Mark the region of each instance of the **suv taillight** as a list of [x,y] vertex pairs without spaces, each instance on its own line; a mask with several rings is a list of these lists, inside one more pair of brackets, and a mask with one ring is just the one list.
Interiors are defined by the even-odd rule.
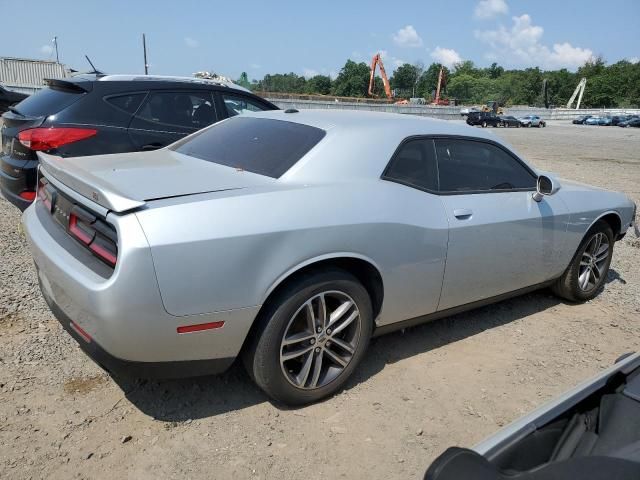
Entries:
[[60,146],[89,138],[97,134],[97,130],[93,129],[69,127],[51,127],[47,128],[34,128],[21,131],[18,135],[18,139],[22,145],[32,150],[39,151],[44,151],[60,147]]

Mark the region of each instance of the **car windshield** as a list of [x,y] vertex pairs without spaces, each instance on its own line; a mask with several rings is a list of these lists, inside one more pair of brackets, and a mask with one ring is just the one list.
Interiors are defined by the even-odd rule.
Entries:
[[203,160],[275,178],[279,178],[320,141],[327,134],[324,130],[306,125],[280,120],[238,116],[219,123],[173,145],[171,150]]

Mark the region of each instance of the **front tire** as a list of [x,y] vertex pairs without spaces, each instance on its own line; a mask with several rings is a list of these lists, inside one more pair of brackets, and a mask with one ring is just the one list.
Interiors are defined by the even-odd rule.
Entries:
[[586,234],[568,268],[552,287],[553,292],[557,295],[570,301],[579,302],[590,300],[596,296],[606,280],[613,253],[614,235],[612,230],[607,222],[599,220]]
[[289,284],[261,312],[258,327],[244,355],[245,366],[257,385],[272,398],[288,405],[301,405],[318,401],[336,392],[341,388],[363,358],[372,334],[373,320],[371,300],[366,290],[356,278],[347,272],[339,269],[330,269],[305,275]]

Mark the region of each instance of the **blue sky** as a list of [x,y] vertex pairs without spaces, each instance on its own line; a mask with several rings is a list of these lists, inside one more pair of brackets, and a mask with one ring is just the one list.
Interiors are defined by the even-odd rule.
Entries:
[[429,0],[406,0],[399,2],[344,1],[334,2],[273,1],[269,2],[239,1],[222,2],[115,0],[54,1],[34,0],[27,2],[0,0],[0,10],[5,18],[1,28],[0,56],[53,59],[51,38],[58,35],[61,61],[77,69],[88,70],[83,54],[88,54],[99,69],[112,73],[143,73],[141,33],[147,33],[150,74],[189,75],[198,70],[208,70],[234,77],[246,70],[250,78],[261,78],[265,73],[292,72],[308,75],[319,73],[336,75],[347,58],[369,62],[373,52],[382,51],[388,71],[400,63],[421,61],[427,65],[433,61],[451,64],[460,59],[469,59],[482,66],[495,61],[506,67],[576,68],[592,55],[602,55],[610,63],[626,58],[636,62],[640,56],[640,0]]

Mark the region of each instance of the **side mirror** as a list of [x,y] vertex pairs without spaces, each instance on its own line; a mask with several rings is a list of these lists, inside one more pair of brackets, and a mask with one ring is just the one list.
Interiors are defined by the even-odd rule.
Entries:
[[543,174],[538,177],[537,181],[536,192],[533,194],[533,198],[536,202],[540,202],[544,196],[549,195],[554,195],[560,188],[560,183],[551,176],[545,175]]

